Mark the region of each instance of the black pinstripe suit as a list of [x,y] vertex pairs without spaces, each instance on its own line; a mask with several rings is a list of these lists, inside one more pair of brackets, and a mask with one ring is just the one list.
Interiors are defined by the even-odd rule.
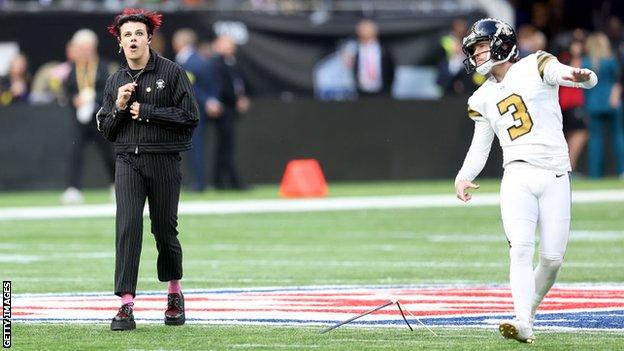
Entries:
[[[120,296],[125,292],[135,295],[142,242],[144,204],[148,201],[152,232],[155,238],[158,251],[157,268],[159,281],[179,280],[182,276],[182,251],[177,235],[177,214],[181,181],[179,152],[190,149],[192,130],[198,124],[199,113],[191,85],[183,69],[178,65],[151,51],[149,60],[144,70],[134,73],[125,65],[108,79],[102,108],[97,117],[99,129],[107,139],[114,142],[117,155],[115,169],[115,186],[117,199],[115,293]],[[116,110],[115,101],[119,87],[133,81],[138,84],[127,106],[136,101],[140,103],[139,119],[132,119],[128,110]]]

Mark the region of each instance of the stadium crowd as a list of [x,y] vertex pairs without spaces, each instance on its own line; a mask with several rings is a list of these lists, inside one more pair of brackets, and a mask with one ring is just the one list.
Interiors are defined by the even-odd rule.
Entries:
[[[586,91],[564,87],[560,88],[560,101],[574,174],[579,176],[578,161],[587,146],[587,175],[592,178],[602,178],[605,160],[605,145],[604,130],[608,125],[617,174],[624,180],[624,128],[622,106],[622,68],[624,64],[624,31],[621,18],[607,13],[595,21],[594,28],[567,28],[561,24],[561,19],[555,8],[556,2],[532,1],[529,8],[512,0],[516,13],[518,43],[521,58],[542,49],[553,54],[562,62],[577,67],[591,68],[598,73],[599,83],[596,89]],[[322,100],[353,99],[376,95],[404,98],[397,90],[399,71],[393,58],[393,52],[384,45],[383,33],[371,19],[359,22],[352,38],[341,41],[337,52],[329,59],[319,62],[315,68],[315,96]],[[33,68],[29,63],[28,52],[21,52],[15,46],[5,50],[0,63],[0,105],[53,103],[72,106],[72,97],[67,95],[67,81],[76,59],[76,48],[69,39],[65,48],[66,57],[62,62],[52,61]],[[456,18],[449,29],[439,37],[435,66],[423,67],[413,66],[414,70],[434,70],[435,79],[424,79],[411,86],[425,92],[421,97],[430,99],[454,95],[470,95],[486,78],[477,73],[465,74],[463,62],[466,56],[461,49],[462,40],[470,24],[464,18]],[[213,67],[219,66],[222,39],[200,32],[192,43],[199,57],[213,68],[207,68],[208,74],[219,75]],[[234,149],[234,131],[220,133],[223,143],[214,166],[226,170],[229,187],[245,188],[237,174],[230,155]],[[240,3],[255,11],[281,11],[289,6],[296,8],[298,1],[253,0]],[[236,68],[235,89],[242,102],[234,111],[243,114],[249,107],[242,70]],[[168,53],[170,58],[182,63],[174,50],[165,49],[172,39],[156,33],[151,44],[157,52]],[[108,6],[145,5],[156,6],[167,1],[106,1]],[[194,167],[196,176],[195,188],[201,191],[204,187],[202,167]],[[183,0],[174,3],[186,6],[200,6],[219,2]],[[206,108],[207,119],[219,113],[219,109],[210,98]],[[215,187],[225,187],[222,175],[213,175]],[[40,5],[46,6],[57,2],[41,0]],[[107,70],[114,71],[117,66],[114,62]],[[235,62],[234,55],[229,55],[229,62]],[[202,124],[196,133],[204,133]],[[202,143],[200,136],[196,136],[197,142]]]

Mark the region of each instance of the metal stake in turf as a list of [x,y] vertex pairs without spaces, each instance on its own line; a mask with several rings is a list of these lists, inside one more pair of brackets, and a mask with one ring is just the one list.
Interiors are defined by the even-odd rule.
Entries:
[[400,304],[399,301],[396,301],[396,304],[405,322],[411,331],[413,331],[413,329],[406,318],[404,314]]
[[[396,304],[405,322],[411,331],[413,331],[413,329],[408,321],[398,300],[393,299],[388,302],[380,306],[365,312],[361,314],[342,322],[340,322],[320,332],[322,334],[326,333],[348,323],[384,308],[391,305]],[[410,312],[407,309],[406,311],[413,317],[422,325],[430,331],[433,335],[437,336],[438,335],[429,328],[421,321],[417,318]]]
[[326,333],[343,325],[351,322],[359,318],[360,318],[377,311],[391,305],[396,303],[396,301],[394,300],[390,300],[389,302],[373,309],[351,318],[347,320],[334,325],[320,332],[322,334]]
[[[396,301],[397,305],[406,323],[408,323],[408,327],[409,325],[409,324],[406,319],[404,313],[403,315],[403,309],[409,314],[415,319],[424,327],[435,336],[437,337],[438,335],[430,328],[426,325],[418,318],[414,315],[408,310],[403,307],[403,308],[402,310],[401,305],[399,301]],[[410,329],[412,329],[410,325]]]

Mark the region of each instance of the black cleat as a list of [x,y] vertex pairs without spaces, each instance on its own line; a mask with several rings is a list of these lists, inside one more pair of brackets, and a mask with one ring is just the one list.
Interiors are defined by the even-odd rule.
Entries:
[[121,306],[116,316],[112,319],[111,326],[111,330],[115,331],[119,331],[132,330],[136,328],[136,324],[134,320],[133,311],[133,303],[129,303]]
[[167,309],[165,312],[165,317],[164,321],[166,325],[184,325],[185,321],[184,297],[182,293],[172,293],[168,295],[168,300]]

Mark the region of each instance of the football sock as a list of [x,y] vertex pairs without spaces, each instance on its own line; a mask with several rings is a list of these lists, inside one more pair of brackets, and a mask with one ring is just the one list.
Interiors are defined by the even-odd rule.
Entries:
[[510,282],[516,318],[521,321],[529,323],[532,303],[535,292],[535,281],[533,275],[532,259],[534,252],[534,247],[532,243],[514,243],[510,249]]
[[168,292],[169,294],[173,293],[177,293],[177,294],[181,293],[181,284],[180,280],[172,280],[168,282]]
[[540,261],[534,272],[535,276],[535,292],[532,304],[531,316],[534,317],[536,311],[539,305],[554,283],[556,279],[562,263],[562,259],[561,255],[540,255]]

